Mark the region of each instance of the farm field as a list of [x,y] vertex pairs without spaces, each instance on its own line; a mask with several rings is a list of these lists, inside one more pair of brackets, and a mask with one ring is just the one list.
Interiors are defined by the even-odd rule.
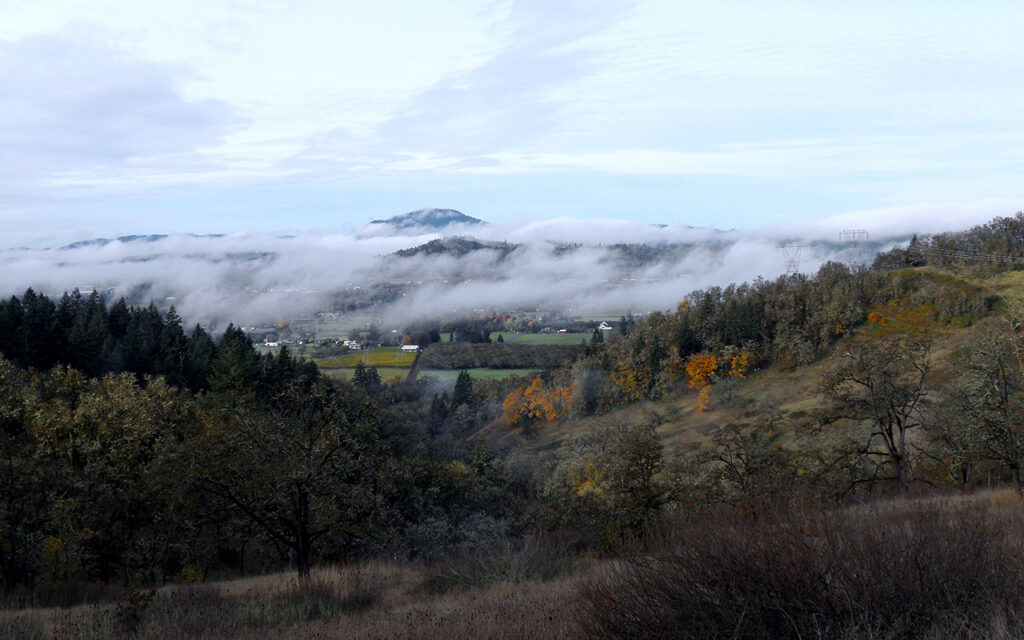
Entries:
[[[592,333],[567,333],[563,334],[551,333],[521,333],[505,331],[494,331],[490,335],[492,343],[497,342],[500,335],[505,343],[516,344],[566,345],[578,345],[583,338],[589,342]],[[450,333],[441,333],[441,343],[449,343]]]
[[[526,333],[503,333],[503,338],[506,343],[517,344],[546,345],[577,345],[583,340],[589,341],[591,337],[592,333],[538,333],[534,334]],[[492,341],[496,341],[496,334],[492,334]]]
[[341,356],[320,361],[316,364],[322,369],[353,368],[361,362],[364,366],[381,367],[390,367],[407,368],[411,366],[415,359],[415,353],[401,352],[398,347],[380,347],[351,352]]
[[334,338],[347,338],[364,329],[367,325],[375,320],[374,315],[364,312],[353,312],[346,314],[342,314],[334,318],[322,317],[305,318],[293,320],[291,324],[293,328],[309,331],[316,334],[319,339]]
[[[379,375],[384,382],[396,377],[404,379],[408,375],[409,369],[398,367],[375,367]],[[354,368],[335,368],[331,369],[321,369],[322,373],[332,378],[342,380],[351,380],[355,370]]]
[[[536,374],[538,370],[532,369],[502,369],[472,368],[466,370],[473,379],[502,379],[514,376],[529,377]],[[442,381],[449,380],[455,381],[459,373],[459,370],[449,370],[429,369],[420,371],[417,378],[421,379],[428,376]],[[382,378],[385,376],[381,373]]]

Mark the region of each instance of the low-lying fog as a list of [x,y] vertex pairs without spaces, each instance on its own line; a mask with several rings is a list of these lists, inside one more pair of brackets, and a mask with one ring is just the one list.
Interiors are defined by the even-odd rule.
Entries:
[[[870,242],[843,242],[839,233],[860,220],[844,218],[750,231],[721,231],[680,226],[655,226],[627,221],[560,219],[530,224],[450,226],[442,230],[399,231],[389,225],[371,224],[351,233],[310,233],[287,237],[246,233],[217,236],[179,235],[125,242],[81,243],[62,248],[10,249],[0,252],[2,295],[21,294],[28,286],[52,296],[74,289],[102,291],[111,300],[123,295],[134,304],[174,305],[187,323],[199,322],[216,329],[229,322],[250,325],[327,309],[333,303],[372,292],[382,284],[401,291],[399,299],[374,310],[374,315],[393,322],[477,310],[507,310],[557,307],[579,313],[612,313],[673,308],[688,291],[710,285],[777,277],[795,264],[786,261],[798,258],[800,272],[812,273],[827,260],[870,264],[875,252],[907,240],[912,232],[942,231],[950,222],[918,215],[915,224],[886,224],[886,233],[869,228]],[[436,239],[462,236],[484,242],[518,244],[513,252],[482,248],[461,256],[439,253],[400,257],[394,253]],[[647,245],[651,251],[617,248],[619,244]],[[782,249],[779,244],[797,242],[801,249]]]

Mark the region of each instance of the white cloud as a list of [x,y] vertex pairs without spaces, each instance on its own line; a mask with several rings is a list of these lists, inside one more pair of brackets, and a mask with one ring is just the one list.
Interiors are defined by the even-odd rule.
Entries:
[[[229,199],[264,184],[297,194],[325,184],[344,192],[358,185],[382,202],[398,203],[410,176],[444,179],[442,206],[483,185],[512,189],[524,175],[558,176],[558,186],[529,182],[535,208],[523,207],[524,218],[564,203],[565,215],[588,215],[586,192],[609,175],[630,183],[601,209],[630,215],[638,193],[657,189],[671,179],[717,179],[731,198],[754,181],[789,185],[792,201],[827,198],[822,210],[1017,197],[1023,144],[1018,108],[1024,95],[1023,46],[1017,33],[1024,7],[1009,3],[974,5],[869,2],[847,5],[776,1],[740,5],[659,0],[542,3],[523,0],[343,3],[320,0],[262,0],[222,3],[182,0],[170,4],[139,0],[7,0],[0,13],[0,222],[17,226],[28,214],[74,226],[62,212],[87,210],[96,218],[118,208],[128,191],[147,203],[165,196],[167,187]],[[224,230],[250,228],[258,216],[311,220],[313,213],[279,209],[267,212],[231,211]],[[153,214],[155,231],[177,226],[175,216],[195,215],[196,199]],[[763,202],[752,188],[740,206],[786,216],[787,201]],[[364,212],[339,206],[338,216],[353,219]]]
[[214,145],[237,121],[230,106],[214,100],[191,101],[184,98],[176,85],[182,70],[174,65],[141,62],[123,58],[118,51],[70,36],[37,36],[11,44],[0,43],[0,149],[0,192],[5,198],[44,193],[56,184],[71,182],[97,186],[116,180],[121,172],[164,173],[171,171],[198,173],[219,169],[219,163],[201,150]]

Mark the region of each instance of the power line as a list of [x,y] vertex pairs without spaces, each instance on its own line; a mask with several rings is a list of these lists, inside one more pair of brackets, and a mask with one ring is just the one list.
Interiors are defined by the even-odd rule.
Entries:
[[932,248],[923,248],[917,246],[907,249],[908,254],[918,254],[930,256],[954,258],[961,260],[976,260],[1007,264],[1024,264],[1024,257],[1020,257],[991,254],[984,254],[962,251]]

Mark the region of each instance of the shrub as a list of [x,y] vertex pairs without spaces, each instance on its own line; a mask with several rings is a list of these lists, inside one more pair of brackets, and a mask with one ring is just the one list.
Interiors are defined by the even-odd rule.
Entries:
[[43,640],[46,636],[43,625],[40,621],[34,618],[25,617],[15,620],[0,621],[0,640]]
[[548,540],[543,541],[529,540],[522,542],[506,540],[491,548],[451,559],[434,567],[423,586],[429,593],[443,593],[457,589],[465,589],[490,586],[502,583],[516,584],[531,581],[543,581],[552,580],[572,572],[576,566],[576,558],[564,546]]
[[898,506],[862,508],[831,512],[760,508],[752,512],[711,515],[680,527],[653,547],[615,563],[585,586],[582,624],[585,637],[600,638],[954,638],[1019,637],[1024,628],[1024,544],[1020,533],[1024,518],[1019,506],[1012,510],[911,504]]

